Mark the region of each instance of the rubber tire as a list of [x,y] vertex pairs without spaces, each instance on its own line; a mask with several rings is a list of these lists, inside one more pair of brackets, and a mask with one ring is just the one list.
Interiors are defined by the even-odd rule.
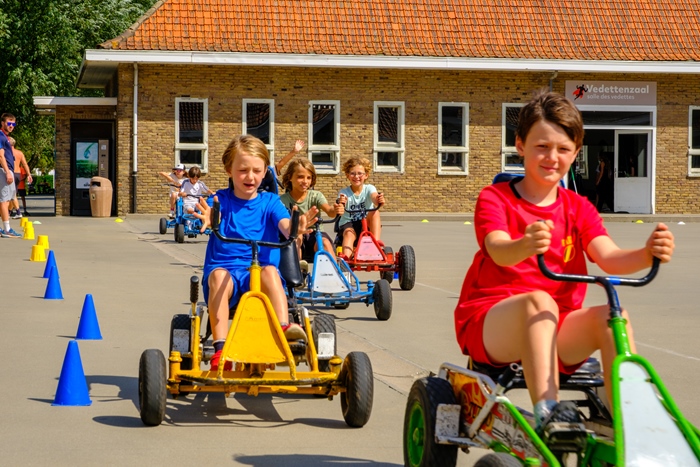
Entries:
[[[321,332],[332,333],[335,338],[336,334],[336,328],[334,318],[332,315],[320,314],[315,316],[312,325],[312,335],[315,348],[318,352],[318,337]],[[318,360],[318,369],[322,372],[331,372],[329,360]],[[337,337],[334,340],[334,348],[333,353],[337,356]]]
[[334,309],[348,309],[350,304],[349,302],[345,302],[343,303],[334,303],[333,306]]
[[375,316],[380,320],[387,320],[391,317],[392,311],[392,301],[393,303],[391,287],[386,280],[381,279],[374,284],[373,295]]
[[399,251],[399,278],[400,288],[403,290],[412,290],[415,284],[416,264],[415,257],[415,253],[411,245],[403,245]]
[[383,271],[382,270],[380,278],[385,280],[390,284],[392,283],[394,279],[394,275],[393,271]]
[[364,426],[368,421],[372,412],[374,383],[372,367],[368,356],[363,352],[351,352],[345,358],[339,377],[346,390],[340,393],[341,407],[344,419],[348,426],[358,428]]
[[[190,334],[190,343],[191,341],[192,324],[189,314],[175,314],[171,321],[169,350],[173,351],[173,336],[175,330],[188,330]],[[180,366],[182,370],[192,370],[192,358],[183,356]],[[188,348],[188,352],[192,353],[192,349]]]
[[484,456],[477,461],[474,465],[474,467],[522,467],[523,464],[516,458],[510,454],[506,453],[498,452],[500,453],[490,453]]
[[174,230],[174,238],[177,243],[183,243],[184,241],[184,225],[182,224],[176,224]]
[[162,352],[157,349],[148,349],[143,352],[140,359],[139,366],[138,392],[139,398],[140,416],[143,423],[148,426],[157,426],[161,424],[165,415],[167,393],[166,386],[166,366],[165,359]]
[[166,234],[168,221],[166,218],[160,218],[159,225],[159,233],[162,235]]
[[441,378],[433,377],[425,377],[415,381],[409,393],[405,413],[403,431],[403,444],[404,466],[452,466],[456,465],[458,449],[457,445],[444,445],[435,443],[435,432],[437,408],[439,404],[457,404],[453,390],[449,382]]

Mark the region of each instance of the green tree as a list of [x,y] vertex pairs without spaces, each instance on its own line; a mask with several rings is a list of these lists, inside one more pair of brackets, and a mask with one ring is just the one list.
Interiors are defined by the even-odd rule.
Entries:
[[53,168],[54,124],[53,118],[38,116],[33,105],[33,96],[72,96],[101,95],[93,90],[84,91],[76,88],[76,79],[85,49],[92,48],[122,33],[154,4],[156,0],[0,0],[0,38],[4,47],[0,60],[0,112],[9,112],[17,117],[18,125],[13,135],[17,141],[17,146],[24,151],[31,167],[45,171]]

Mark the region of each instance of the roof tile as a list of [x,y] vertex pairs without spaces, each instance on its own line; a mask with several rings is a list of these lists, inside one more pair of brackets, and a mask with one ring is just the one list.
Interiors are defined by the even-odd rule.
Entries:
[[615,0],[598,0],[594,2],[572,2],[567,0],[390,0],[317,1],[285,0],[161,0],[123,35],[102,44],[102,48],[128,50],[165,50],[321,54],[501,58],[520,58],[598,60],[700,60],[700,9],[696,0],[638,0],[634,3]]

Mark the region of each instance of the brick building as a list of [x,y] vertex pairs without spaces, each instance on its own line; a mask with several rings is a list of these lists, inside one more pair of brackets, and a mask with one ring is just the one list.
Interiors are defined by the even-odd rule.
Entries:
[[35,105],[56,115],[56,203],[58,215],[90,215],[81,157],[96,160],[115,185],[113,214],[167,212],[167,193],[156,173],[179,163],[200,165],[210,188],[227,186],[220,155],[233,136],[247,132],[263,138],[275,159],[289,152],[297,138],[306,140],[305,155],[315,163],[319,177],[317,188],[331,196],[348,183],[339,168],[350,156],[365,156],[373,162],[370,181],[386,194],[389,211],[471,212],[479,191],[497,172],[521,170],[514,146],[514,125],[520,105],[542,86],[563,93],[577,104],[584,116],[587,139],[567,184],[594,199],[597,160],[607,157],[614,165],[612,210],[633,213],[700,213],[700,11],[691,0],[642,0],[624,5],[611,0],[583,3],[524,0],[503,2],[420,0],[330,1],[162,0],[123,34],[86,53],[78,78],[78,87],[104,89],[105,98],[35,97]]

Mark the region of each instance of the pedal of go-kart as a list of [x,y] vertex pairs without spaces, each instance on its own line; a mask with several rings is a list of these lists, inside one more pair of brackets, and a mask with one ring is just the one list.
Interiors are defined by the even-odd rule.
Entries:
[[544,427],[543,438],[548,447],[553,451],[574,452],[578,452],[585,448],[587,442],[588,434],[583,423],[559,422],[550,422]]

